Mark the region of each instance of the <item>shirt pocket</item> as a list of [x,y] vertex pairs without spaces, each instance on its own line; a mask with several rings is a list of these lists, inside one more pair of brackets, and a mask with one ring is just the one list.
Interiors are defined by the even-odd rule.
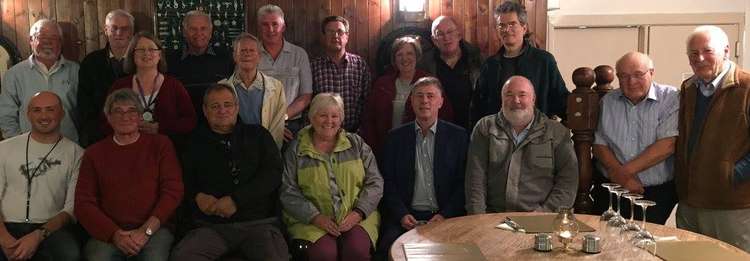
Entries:
[[547,140],[539,139],[535,139],[528,144],[527,153],[527,157],[526,159],[534,169],[550,170],[554,167],[552,145],[551,141]]
[[300,68],[295,66],[283,71],[275,71],[271,76],[277,79],[283,83],[285,90],[298,90],[300,83],[300,78],[299,74]]

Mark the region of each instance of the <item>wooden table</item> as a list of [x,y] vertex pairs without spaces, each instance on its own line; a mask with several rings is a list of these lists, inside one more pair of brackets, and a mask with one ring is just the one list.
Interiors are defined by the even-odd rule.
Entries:
[[[541,213],[495,213],[460,217],[448,219],[442,222],[424,225],[411,230],[399,237],[390,248],[390,257],[394,260],[405,260],[403,243],[473,243],[477,245],[485,257],[489,260],[525,260],[529,259],[552,260],[662,260],[643,249],[637,248],[621,237],[617,231],[606,228],[606,223],[599,221],[599,216],[576,214],[576,218],[597,230],[594,234],[602,237],[602,252],[597,254],[587,254],[581,251],[567,252],[556,250],[549,252],[538,252],[533,249],[534,234],[516,233],[501,229],[495,228],[506,216],[537,215]],[[750,254],[736,247],[712,238],[688,231],[647,222],[647,230],[656,236],[676,236],[679,240],[698,241],[710,241],[747,256],[750,261]],[[581,249],[582,235],[588,233],[579,233],[571,248]],[[553,237],[554,247],[562,245]]]

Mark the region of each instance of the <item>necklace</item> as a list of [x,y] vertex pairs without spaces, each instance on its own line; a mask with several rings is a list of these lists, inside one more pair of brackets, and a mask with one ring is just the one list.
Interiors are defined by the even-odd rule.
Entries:
[[150,95],[148,100],[146,100],[144,91],[138,77],[134,75],[137,85],[140,96],[144,105],[144,112],[142,116],[144,121],[153,122],[154,118],[152,113],[151,106],[156,101],[155,98],[159,90],[159,86],[156,87],[159,76],[158,72],[155,77],[153,82],[151,95]]

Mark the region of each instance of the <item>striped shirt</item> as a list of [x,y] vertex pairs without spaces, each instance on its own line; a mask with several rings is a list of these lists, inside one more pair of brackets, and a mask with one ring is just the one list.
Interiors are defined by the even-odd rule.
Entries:
[[[607,146],[614,154],[618,161],[624,164],[639,156],[645,149],[658,140],[678,135],[677,125],[679,101],[679,95],[677,89],[672,86],[658,84],[654,82],[650,88],[646,98],[637,104],[632,104],[619,88],[602,97],[599,124],[595,136],[594,144]],[[673,155],[665,160],[637,174],[638,177],[644,186],[653,186],[662,184],[673,179]],[[597,166],[603,174],[607,176],[606,168],[599,163]]]
[[313,76],[313,94],[328,92],[336,93],[341,96],[344,102],[344,108],[345,114],[343,126],[348,132],[357,132],[360,122],[360,115],[362,114],[365,101],[370,88],[371,75],[367,63],[362,57],[347,52],[344,57],[341,66],[337,66],[328,56],[316,57],[311,60],[311,69]]

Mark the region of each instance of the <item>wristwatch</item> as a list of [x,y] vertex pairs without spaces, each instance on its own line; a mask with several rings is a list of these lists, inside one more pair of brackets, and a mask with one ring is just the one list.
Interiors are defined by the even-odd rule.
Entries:
[[153,235],[153,232],[151,228],[149,227],[147,227],[145,231],[145,234],[150,237]]
[[49,235],[50,234],[49,230],[45,227],[43,226],[41,226],[36,229],[36,230],[40,230],[42,234],[41,233],[42,239],[46,239]]

